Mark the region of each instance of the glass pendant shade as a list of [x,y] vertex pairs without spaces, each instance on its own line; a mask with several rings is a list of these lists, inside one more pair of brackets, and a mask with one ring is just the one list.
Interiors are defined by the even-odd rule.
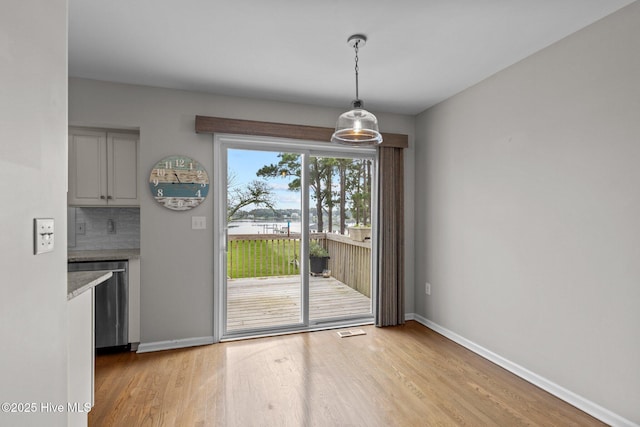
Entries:
[[361,34],[355,34],[347,39],[347,44],[355,49],[355,99],[352,103],[352,109],[340,115],[337,122],[335,131],[331,138],[331,142],[345,145],[356,146],[367,146],[381,144],[383,140],[382,136],[379,131],[377,118],[371,113],[363,109],[363,102],[359,99],[358,82],[359,71],[358,62],[358,52],[360,47],[365,45],[367,38]]
[[377,118],[371,113],[363,109],[361,101],[353,101],[353,109],[340,115],[337,122],[335,131],[332,136],[331,142],[345,145],[358,146],[376,145],[382,143],[383,139],[379,131]]

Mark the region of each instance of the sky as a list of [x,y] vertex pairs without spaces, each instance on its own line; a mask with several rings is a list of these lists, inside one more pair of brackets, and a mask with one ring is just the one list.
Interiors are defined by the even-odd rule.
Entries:
[[[300,192],[288,191],[288,184],[292,177],[280,178],[267,178],[257,177],[256,172],[265,165],[277,164],[279,160],[277,152],[247,150],[229,149],[227,153],[228,172],[236,175],[235,183],[243,187],[250,182],[257,179],[264,180],[270,185],[277,200],[276,209],[300,209]],[[243,210],[250,210],[254,208],[248,207]]]

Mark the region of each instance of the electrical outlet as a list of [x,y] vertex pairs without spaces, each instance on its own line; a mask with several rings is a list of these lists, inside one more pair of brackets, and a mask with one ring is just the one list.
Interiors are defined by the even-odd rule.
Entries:
[[85,235],[86,233],[86,223],[76,223],[76,234],[79,235]]
[[425,291],[426,295],[431,295],[431,284],[427,282],[425,284]]

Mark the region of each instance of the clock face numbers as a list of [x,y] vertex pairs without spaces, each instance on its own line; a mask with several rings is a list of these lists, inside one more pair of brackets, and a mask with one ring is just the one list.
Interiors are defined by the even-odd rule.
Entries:
[[195,160],[186,156],[175,155],[164,158],[155,164],[151,171],[149,181],[149,187],[151,194],[157,202],[168,209],[181,211],[191,209],[202,203],[208,194],[209,186],[209,179],[206,170]]

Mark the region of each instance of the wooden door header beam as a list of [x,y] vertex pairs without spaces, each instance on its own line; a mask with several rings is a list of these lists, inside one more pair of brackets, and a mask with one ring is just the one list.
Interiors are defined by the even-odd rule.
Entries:
[[[322,127],[255,121],[202,116],[196,116],[195,121],[195,129],[196,133],[220,133],[274,137],[296,139],[314,141],[329,141],[335,129]],[[382,133],[383,139],[381,146],[387,147],[408,148],[408,135],[388,133]]]

